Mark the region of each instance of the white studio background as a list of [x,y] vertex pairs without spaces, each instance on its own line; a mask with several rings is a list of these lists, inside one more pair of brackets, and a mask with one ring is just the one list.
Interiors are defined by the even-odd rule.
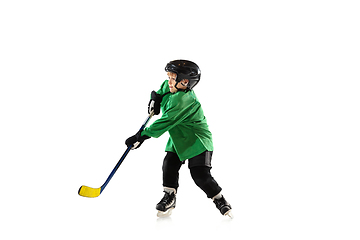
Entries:
[[[360,116],[359,111],[359,68],[360,60],[359,7],[356,1],[101,1],[5,1],[0,2],[0,124],[1,234],[7,239],[34,238],[41,239],[124,239],[157,238],[253,239],[359,239],[360,210],[359,175]],[[180,184],[177,207],[169,219],[157,221],[155,206],[162,196],[161,168],[167,134],[158,139],[147,140],[141,148],[129,154],[101,196],[95,199],[86,199],[77,195],[78,188],[84,184],[93,187],[101,186],[125,149],[124,140],[136,132],[146,117],[150,92],[157,89],[166,77],[164,69],[167,62],[176,59],[188,59],[198,63],[202,71],[202,80],[195,90],[202,104],[214,137],[215,148],[212,173],[223,189],[223,194],[232,205],[235,217],[232,221],[220,215],[214,205],[193,183],[186,164],[180,172]]]

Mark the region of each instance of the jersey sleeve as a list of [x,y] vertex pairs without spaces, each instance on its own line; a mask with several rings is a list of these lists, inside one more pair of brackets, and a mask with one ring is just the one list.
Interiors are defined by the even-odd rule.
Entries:
[[158,92],[156,93],[162,95],[169,91],[168,82],[168,80],[165,80],[161,85],[159,90],[155,92]]
[[173,96],[169,100],[168,105],[161,118],[155,121],[152,125],[147,128],[142,132],[142,136],[145,135],[152,137],[158,138],[167,131],[171,130],[172,128],[176,126],[189,116],[192,112],[192,106],[195,101],[187,97],[185,93],[181,92]]

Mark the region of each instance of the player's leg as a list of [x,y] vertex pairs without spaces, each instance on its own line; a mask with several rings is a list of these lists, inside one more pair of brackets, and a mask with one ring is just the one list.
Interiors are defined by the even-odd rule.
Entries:
[[179,171],[183,163],[184,162],[181,162],[177,154],[172,152],[167,152],[167,153],[164,159],[162,168],[163,174],[163,187],[170,188],[177,190],[179,186]]
[[156,206],[158,212],[157,217],[165,217],[170,216],[172,211],[176,205],[176,196],[177,190],[179,186],[178,179],[179,181],[179,170],[181,167],[182,163],[176,153],[168,152],[164,159],[162,168],[163,172],[163,178],[164,196]]
[[218,184],[212,176],[210,171],[212,167],[211,166],[212,152],[205,152],[195,157],[190,159],[189,160],[189,166],[192,177],[196,185],[204,191],[208,198],[211,198],[214,202],[217,208],[220,210],[221,214],[226,215],[232,217],[231,210],[231,206],[224,198],[221,193],[222,188]]

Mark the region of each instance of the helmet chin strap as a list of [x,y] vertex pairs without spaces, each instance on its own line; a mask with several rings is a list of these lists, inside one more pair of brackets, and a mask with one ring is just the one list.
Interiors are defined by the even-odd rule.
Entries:
[[175,87],[178,91],[185,91],[185,89],[180,89],[176,86],[180,83],[183,87],[184,85],[186,87],[188,85],[186,85],[181,82],[176,82]]

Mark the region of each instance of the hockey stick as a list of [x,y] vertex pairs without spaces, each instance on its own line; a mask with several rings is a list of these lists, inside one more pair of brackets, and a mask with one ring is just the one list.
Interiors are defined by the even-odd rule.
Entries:
[[[98,197],[102,192],[110,181],[121,164],[129,152],[134,146],[136,143],[132,146],[129,146],[124,153],[110,174],[103,185],[99,188],[93,188],[83,185],[80,187],[78,193],[80,196],[92,198]],[[141,127],[139,131],[143,130],[151,118],[154,114],[154,111],[151,111],[151,112]],[[136,144],[135,148],[137,146]]]

